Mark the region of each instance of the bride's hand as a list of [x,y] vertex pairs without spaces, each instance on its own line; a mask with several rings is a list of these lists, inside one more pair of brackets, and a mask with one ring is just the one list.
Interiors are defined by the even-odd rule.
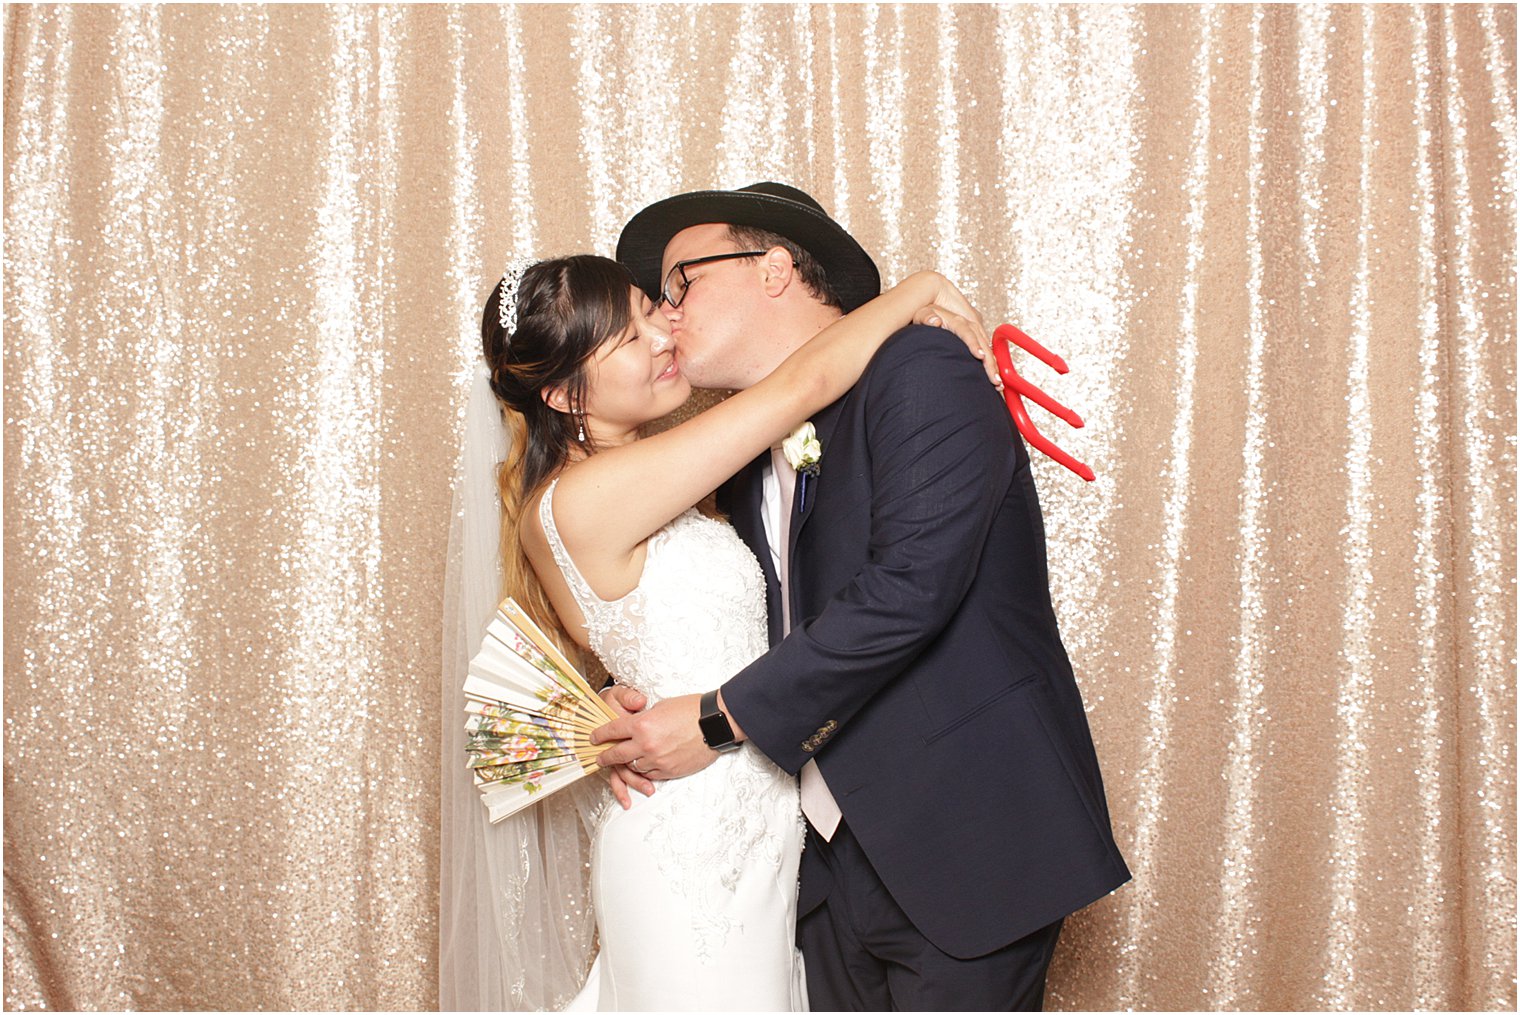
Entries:
[[[654,782],[626,765],[617,765],[607,769],[609,787],[622,808],[627,811],[631,805],[630,789],[635,790],[646,796],[651,796],[655,790]],[[612,684],[602,690],[599,696],[620,716],[628,716],[640,711],[648,704],[645,695],[633,688],[622,685]]]
[[951,332],[963,341],[976,357],[982,360],[984,371],[993,385],[1001,392],[1003,384],[991,343],[979,318],[971,319],[938,305],[932,304],[919,309],[913,316],[913,322],[942,328]]
[[626,765],[618,765],[606,769],[609,786],[620,806],[625,810],[631,809],[630,789],[635,790],[646,796],[652,796],[656,789],[653,781],[639,774]]
[[997,389],[1001,390],[1003,385],[990,339],[981,316],[954,284],[937,272],[923,271],[911,277],[914,281],[927,284],[932,287],[933,295],[929,303],[915,312],[912,318],[914,323],[940,327],[950,331],[963,341],[975,356],[982,360],[985,373]]

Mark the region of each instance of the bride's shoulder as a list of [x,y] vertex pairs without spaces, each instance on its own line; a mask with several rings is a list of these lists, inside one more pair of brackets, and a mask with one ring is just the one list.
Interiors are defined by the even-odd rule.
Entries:
[[583,496],[586,477],[581,474],[581,462],[566,466],[533,495],[525,506],[521,523],[525,525],[531,523],[542,539],[545,524],[553,527],[560,538],[575,534],[582,525],[583,515],[587,514]]
[[605,501],[597,487],[597,473],[583,462],[566,466],[525,504],[523,515],[519,520],[520,538],[536,540],[537,545],[547,547],[552,543],[563,547],[583,569],[596,569],[603,558],[613,561],[619,570],[633,554],[641,557],[643,539],[631,549],[609,541],[606,536]]
[[545,528],[545,515],[549,525],[558,528],[557,521],[563,510],[555,491],[560,478],[556,476],[523,499],[516,520],[516,535],[532,556],[534,551],[548,552],[548,539]]
[[537,559],[541,553],[547,556],[548,542],[540,517],[540,508],[543,498],[542,492],[527,499],[524,503],[522,512],[516,520],[515,535],[530,559]]

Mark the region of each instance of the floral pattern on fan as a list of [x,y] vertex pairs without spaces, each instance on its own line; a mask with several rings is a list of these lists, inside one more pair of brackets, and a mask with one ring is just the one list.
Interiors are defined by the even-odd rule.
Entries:
[[466,683],[466,760],[493,823],[534,801],[599,769],[594,760],[603,748],[591,745],[588,734],[615,715],[514,600],[502,602],[469,669]]

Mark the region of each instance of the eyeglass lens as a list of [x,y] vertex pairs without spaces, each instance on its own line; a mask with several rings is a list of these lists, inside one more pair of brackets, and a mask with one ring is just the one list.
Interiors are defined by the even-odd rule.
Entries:
[[679,308],[692,281],[686,274],[687,267],[719,261],[759,256],[763,255],[765,251],[748,251],[711,255],[679,261],[667,273],[661,293],[661,302],[672,308]]

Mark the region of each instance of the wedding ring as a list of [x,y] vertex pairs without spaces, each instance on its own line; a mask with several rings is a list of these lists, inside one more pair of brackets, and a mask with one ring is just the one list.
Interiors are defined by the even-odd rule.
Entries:
[[641,759],[635,758],[629,764],[630,768],[637,773],[644,774],[642,769],[638,766]]

